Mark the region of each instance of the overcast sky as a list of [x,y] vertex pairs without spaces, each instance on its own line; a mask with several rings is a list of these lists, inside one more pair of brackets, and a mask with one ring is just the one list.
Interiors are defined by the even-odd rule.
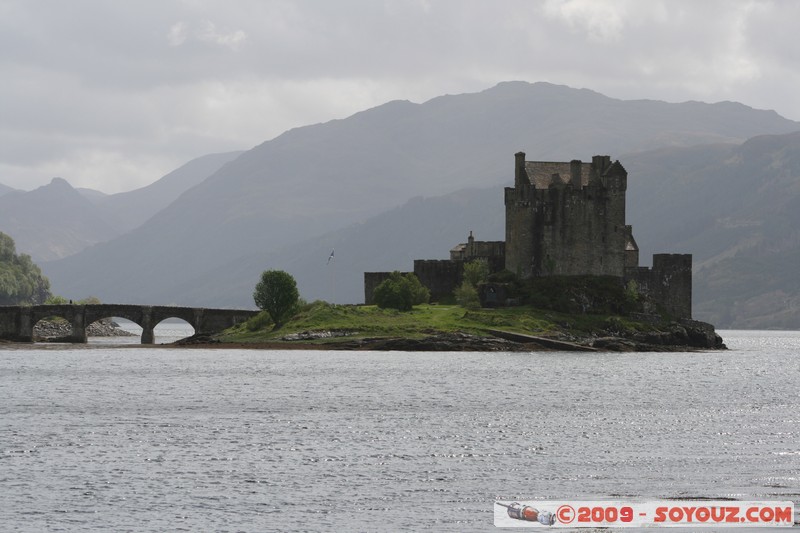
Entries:
[[29,191],[60,175],[73,185],[114,193],[147,185],[192,158],[209,153],[250,148],[293,127],[332,120],[398,98],[420,103],[439,95],[479,91],[506,80],[544,81],[594,90],[619,99],[737,101],[800,121],[800,45],[797,41],[800,1],[678,0],[150,0],[129,1],[81,0],[0,0],[0,183]]

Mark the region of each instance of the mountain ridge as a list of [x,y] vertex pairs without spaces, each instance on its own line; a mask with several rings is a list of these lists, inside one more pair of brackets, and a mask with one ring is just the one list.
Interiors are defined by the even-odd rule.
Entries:
[[[191,291],[174,292],[173,287],[207,286],[215,281],[207,276],[261,249],[269,255],[337,228],[345,228],[403,204],[405,199],[417,196],[431,198],[469,187],[501,186],[513,178],[513,152],[525,150],[529,159],[568,160],[606,153],[615,158],[654,146],[743,141],[761,133],[783,133],[800,130],[800,123],[784,119],[773,112],[737,106],[615,100],[592,91],[545,84],[517,83],[499,85],[478,93],[437,97],[419,105],[397,100],[338,120],[292,129],[241,154],[128,235],[44,267],[55,288],[69,294],[92,294],[107,300],[130,296],[154,303],[180,302]],[[447,249],[465,238],[459,234],[457,242],[447,242]]]

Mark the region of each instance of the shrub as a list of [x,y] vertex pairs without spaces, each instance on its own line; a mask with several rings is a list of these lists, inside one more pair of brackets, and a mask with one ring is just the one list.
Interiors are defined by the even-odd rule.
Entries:
[[429,291],[420,283],[418,278],[412,273],[402,274],[396,271],[374,289],[374,301],[379,308],[387,308],[396,309],[402,311],[408,311],[412,309],[413,305],[417,305],[428,302],[430,297]]
[[268,312],[263,311],[250,318],[245,322],[245,326],[247,330],[252,332],[261,330],[266,329],[269,325],[273,324],[272,320]]
[[461,285],[454,290],[454,296],[457,304],[467,308],[472,308],[472,309],[480,307],[480,299],[476,287],[465,280]]

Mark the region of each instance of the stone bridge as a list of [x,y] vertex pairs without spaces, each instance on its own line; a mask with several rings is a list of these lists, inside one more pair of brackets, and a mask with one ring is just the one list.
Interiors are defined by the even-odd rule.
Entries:
[[81,305],[63,304],[65,305],[0,306],[0,338],[18,342],[33,342],[33,326],[40,320],[50,317],[60,317],[68,321],[72,327],[72,333],[63,341],[75,343],[87,343],[86,327],[100,319],[115,317],[127,319],[143,328],[141,344],[154,344],[154,327],[163,320],[170,318],[178,318],[184,320],[194,327],[196,334],[209,334],[216,333],[240,323],[257,314],[259,311],[245,310],[215,309],[166,306],[150,306],[115,304],[95,304]]

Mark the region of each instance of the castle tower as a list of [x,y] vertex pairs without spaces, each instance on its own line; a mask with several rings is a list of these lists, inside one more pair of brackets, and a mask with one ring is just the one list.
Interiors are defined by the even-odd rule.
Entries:
[[567,162],[537,162],[525,161],[525,154],[521,152],[515,154],[515,187],[505,189],[506,221],[506,269],[523,278],[552,275],[608,275],[623,278],[627,258],[630,266],[632,234],[629,226],[625,225],[625,200],[627,185],[627,172],[618,161],[612,162],[609,156],[594,156],[591,163],[584,163],[578,160]]

